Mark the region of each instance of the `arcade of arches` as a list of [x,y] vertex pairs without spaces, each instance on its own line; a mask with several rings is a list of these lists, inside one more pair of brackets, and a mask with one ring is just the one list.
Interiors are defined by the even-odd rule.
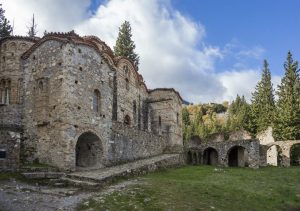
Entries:
[[300,165],[300,141],[279,141],[270,143],[266,145],[261,145],[258,140],[254,139],[252,140],[226,141],[228,142],[213,142],[209,144],[205,143],[196,145],[195,144],[187,150],[187,163],[195,165],[199,164],[212,165],[226,166],[235,167],[248,167],[256,168],[260,166],[272,165],[275,166],[290,166]]

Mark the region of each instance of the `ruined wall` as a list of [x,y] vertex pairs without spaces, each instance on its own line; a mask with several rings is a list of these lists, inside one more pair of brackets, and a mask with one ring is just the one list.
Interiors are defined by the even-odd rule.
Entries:
[[258,138],[261,145],[261,151],[260,155],[261,163],[262,166],[273,165],[271,166],[276,166],[278,165],[277,160],[278,153],[277,148],[276,146],[272,146],[266,149],[266,147],[263,147],[271,143],[275,142],[275,140],[272,135],[272,127],[268,127],[265,131],[263,131],[257,135],[257,139]]
[[165,89],[160,90],[154,90],[150,92],[149,97],[150,98],[149,102],[151,109],[151,115],[152,129],[155,133],[160,134],[167,135],[168,137],[170,149],[177,148],[176,150],[180,150],[183,144],[182,133],[182,117],[181,108],[182,104],[181,100],[175,92],[171,90],[163,90]]
[[108,157],[112,164],[122,163],[135,160],[149,157],[157,155],[163,154],[167,146],[168,142],[166,137],[156,135],[152,133],[145,131],[141,130],[137,130],[122,123],[114,122],[112,129],[113,133],[110,142]]
[[20,162],[19,161],[19,155],[15,154],[20,151],[19,147],[20,143],[16,144],[19,146],[13,149],[16,143],[16,140],[8,135],[6,134],[11,134],[18,133],[18,142],[22,139],[23,140],[20,133],[23,129],[22,118],[23,118],[24,106],[23,95],[24,97],[24,83],[23,85],[24,73],[21,67],[21,55],[27,50],[34,44],[34,40],[29,38],[19,37],[11,37],[2,39],[0,44],[1,48],[0,49],[0,130],[2,131],[0,134],[0,139],[3,148],[6,143],[8,148],[7,154],[9,162],[12,166],[13,169],[16,166],[12,160],[12,158],[16,158],[16,163]]
[[208,149],[212,149],[216,151],[217,157],[217,161],[218,159],[217,165],[224,166],[228,166],[229,162],[229,152],[235,147],[239,148],[238,149],[238,154],[242,154],[241,148],[243,148],[244,156],[242,157],[240,156],[238,161],[240,165],[247,163],[251,168],[258,168],[260,164],[259,154],[260,152],[259,141],[255,139],[252,139],[248,140],[237,140],[233,141],[217,142],[211,142],[205,143],[186,149],[188,156],[188,153],[192,154],[196,153],[202,160],[200,163],[203,163],[203,158],[204,158],[206,153],[204,152]]

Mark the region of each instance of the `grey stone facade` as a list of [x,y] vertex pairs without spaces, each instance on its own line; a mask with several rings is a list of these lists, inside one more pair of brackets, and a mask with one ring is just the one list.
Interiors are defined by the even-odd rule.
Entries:
[[0,89],[1,96],[0,117],[0,130],[7,129],[7,133],[0,133],[1,145],[10,145],[6,134],[15,128],[23,132],[20,137],[21,147],[18,159],[27,162],[37,161],[58,167],[63,170],[74,170],[78,167],[98,168],[161,154],[167,151],[172,152],[182,150],[181,97],[174,89],[162,89],[148,90],[141,76],[129,60],[119,57],[114,57],[110,48],[98,38],[93,36],[81,37],[73,32],[63,34],[59,33],[48,34],[40,39],[31,39],[24,37],[9,37],[1,40]]

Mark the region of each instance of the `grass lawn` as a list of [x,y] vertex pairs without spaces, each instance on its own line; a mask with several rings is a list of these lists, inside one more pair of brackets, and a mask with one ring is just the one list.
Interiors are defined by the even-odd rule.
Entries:
[[92,198],[80,205],[77,210],[273,210],[300,210],[300,167],[281,168],[275,167],[266,167],[255,170],[247,168],[216,168],[209,166],[190,166],[181,168],[152,173],[141,178],[146,182],[138,185],[134,185],[102,196]]

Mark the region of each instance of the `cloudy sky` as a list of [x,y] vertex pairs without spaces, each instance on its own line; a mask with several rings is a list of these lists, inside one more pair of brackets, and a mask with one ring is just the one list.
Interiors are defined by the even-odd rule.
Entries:
[[0,0],[6,12],[6,16],[14,25],[14,35],[26,35],[33,12],[37,23],[40,37],[45,30],[66,32],[74,29],[79,35],[96,35],[110,46],[113,47],[118,34],[118,27],[126,20],[130,21],[137,52],[140,56],[140,70],[149,88],[162,87],[173,87],[179,91],[184,99],[194,103],[205,102],[220,102],[234,99],[237,94],[245,95],[247,99],[251,99],[251,93],[261,74],[263,58],[269,61],[275,87],[280,82],[280,78],[283,74],[283,64],[288,50],[292,51],[295,59],[300,59],[300,17],[298,13],[300,6],[300,0],[244,0],[228,0],[224,1],[216,0],[38,0]]

